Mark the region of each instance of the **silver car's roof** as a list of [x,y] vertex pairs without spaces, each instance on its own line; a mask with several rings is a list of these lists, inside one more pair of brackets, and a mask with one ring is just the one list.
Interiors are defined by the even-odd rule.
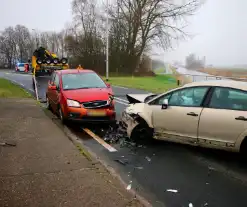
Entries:
[[247,82],[238,81],[230,80],[214,80],[212,81],[210,80],[208,81],[193,82],[191,83],[185,84],[182,88],[186,87],[199,86],[214,86],[229,87],[238,89],[245,90],[247,91]]

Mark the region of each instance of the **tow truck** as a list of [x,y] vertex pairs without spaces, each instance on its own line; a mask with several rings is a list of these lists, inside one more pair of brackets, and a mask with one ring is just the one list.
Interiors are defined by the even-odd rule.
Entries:
[[48,80],[50,80],[52,74],[54,70],[62,70],[69,69],[68,59],[64,57],[63,56],[60,60],[58,57],[55,53],[53,53],[42,47],[40,47],[34,51],[32,57],[31,62],[30,59],[32,70],[32,81],[37,100],[41,102],[45,102],[46,100],[45,93],[47,88]]

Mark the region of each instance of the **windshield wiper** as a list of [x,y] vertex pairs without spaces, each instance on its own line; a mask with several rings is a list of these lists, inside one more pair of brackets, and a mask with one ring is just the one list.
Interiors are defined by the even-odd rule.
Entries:
[[63,90],[72,90],[85,89],[90,89],[90,87],[85,87],[81,88],[68,88]]

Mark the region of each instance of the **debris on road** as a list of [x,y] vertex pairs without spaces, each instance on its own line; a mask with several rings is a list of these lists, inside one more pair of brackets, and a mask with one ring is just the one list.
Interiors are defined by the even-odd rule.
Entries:
[[16,146],[16,143],[12,141],[9,141],[5,142],[0,142],[0,146]]
[[[104,141],[110,144],[120,143],[120,147],[128,147],[130,148],[135,147],[136,149],[137,145],[137,144],[128,137],[125,129],[119,123],[115,123],[117,124],[110,126],[107,128],[97,128],[89,129],[99,136],[103,138]],[[145,146],[139,145],[139,149],[140,148]]]
[[131,189],[132,185],[130,184],[129,184],[126,189],[129,190]]
[[144,158],[149,162],[151,162],[151,158],[147,156]]
[[126,189],[129,190],[132,188],[132,181],[130,181],[129,184]]
[[114,161],[115,161],[123,165],[129,164],[128,163],[128,161],[126,160],[115,159]]
[[142,169],[144,168],[140,166],[141,167],[135,167],[135,169],[143,170]]
[[168,189],[165,191],[170,192],[177,193],[179,191],[175,189]]

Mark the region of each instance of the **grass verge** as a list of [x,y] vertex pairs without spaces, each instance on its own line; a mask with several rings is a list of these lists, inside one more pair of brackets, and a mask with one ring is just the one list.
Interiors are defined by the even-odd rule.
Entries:
[[111,83],[113,85],[121,86],[130,88],[141,89],[143,90],[157,93],[158,92],[163,92],[173,88],[177,87],[176,78],[172,75],[157,75],[154,77],[109,77],[109,83]]
[[3,78],[0,78],[0,98],[31,98],[31,94],[30,94],[22,88],[15,84],[14,84],[10,81]]
[[155,70],[154,71],[155,74],[165,73],[165,68],[159,68]]

